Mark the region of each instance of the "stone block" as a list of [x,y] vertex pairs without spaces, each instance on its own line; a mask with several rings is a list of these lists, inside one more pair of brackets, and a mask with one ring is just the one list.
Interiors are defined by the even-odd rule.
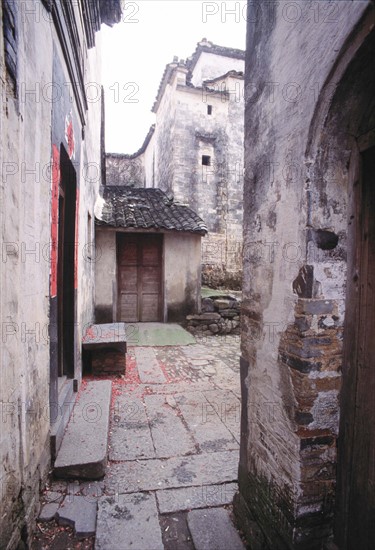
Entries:
[[212,312],[210,313],[205,313],[193,315],[188,315],[186,318],[189,322],[194,321],[202,322],[215,321],[220,319],[221,317],[219,313]]
[[40,522],[48,522],[54,519],[59,508],[59,504],[56,502],[51,502],[46,504],[45,504],[42,508],[38,518],[39,523]]
[[104,380],[88,382],[86,386],[82,391],[75,405],[54,466],[54,476],[67,479],[72,478],[95,479],[103,477],[107,462],[107,448],[109,424],[109,416],[111,396],[111,381]]
[[72,499],[66,498],[56,514],[56,517],[59,525],[67,525],[73,527],[76,535],[79,538],[84,538],[95,534],[97,503],[89,500],[85,497],[79,496],[75,496]]
[[95,550],[123,550],[132,548],[135,550],[164,550],[158,516],[158,511],[154,494],[140,493],[136,493],[131,495],[118,495],[100,498],[98,505],[98,512],[97,529],[95,545]]
[[236,311],[232,309],[222,309],[224,310],[220,310],[220,315],[225,318],[234,318],[236,315],[237,317],[237,311]]
[[161,490],[156,492],[159,508],[161,514],[169,513],[186,510],[216,506],[222,506],[226,504],[230,504],[233,500],[234,495],[237,489],[237,483],[223,483],[225,484],[205,485],[173,489]]
[[301,314],[310,315],[319,315],[330,314],[334,312],[335,304],[332,300],[318,300],[320,299],[312,300],[307,300],[299,299],[297,307],[297,312]]
[[213,509],[194,510],[188,513],[188,523],[194,544],[196,550],[245,550],[243,543],[236,529],[231,521],[228,510],[222,508],[211,508]]
[[222,310],[230,309],[230,300],[224,299],[217,299],[214,301],[215,309]]
[[201,304],[202,313],[209,312],[213,312],[215,311],[214,304],[213,300],[210,298],[203,298]]

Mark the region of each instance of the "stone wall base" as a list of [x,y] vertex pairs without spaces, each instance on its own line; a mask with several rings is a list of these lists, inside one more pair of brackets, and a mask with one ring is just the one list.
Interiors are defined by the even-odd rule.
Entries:
[[233,505],[236,523],[238,527],[244,534],[247,542],[251,550],[271,550],[267,544],[263,533],[246,503],[246,502],[242,495],[238,492],[234,497]]
[[17,498],[9,509],[9,515],[11,518],[13,512],[14,519],[11,527],[12,533],[5,547],[1,545],[5,542],[6,533],[2,533],[4,539],[0,541],[0,548],[8,550],[20,550],[32,547],[32,537],[36,527],[36,520],[40,511],[40,491],[44,488],[50,467],[50,457],[49,444],[50,436],[48,435],[38,466],[32,475],[28,477],[27,482],[22,484],[21,490]]
[[240,334],[240,312],[241,302],[232,296],[222,295],[224,296],[214,296],[202,299],[201,313],[193,315],[186,316],[187,324],[187,330],[193,334],[199,336],[203,335],[224,334]]

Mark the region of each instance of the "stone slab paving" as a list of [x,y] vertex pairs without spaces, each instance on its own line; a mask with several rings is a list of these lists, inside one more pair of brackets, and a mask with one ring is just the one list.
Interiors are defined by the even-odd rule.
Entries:
[[241,406],[240,399],[231,391],[219,389],[221,390],[212,390],[204,392],[204,396],[208,402],[209,406],[205,410],[207,418],[214,414],[212,413],[211,408],[220,418],[223,423],[232,434],[238,443],[240,443],[240,424]]
[[197,441],[202,452],[214,452],[234,449],[238,449],[239,445],[225,425],[222,421],[220,416],[221,410],[221,403],[214,406],[206,400],[205,395],[201,392],[197,392],[186,394],[177,394],[175,398],[184,418],[196,441]]
[[160,513],[165,514],[174,512],[199,508],[204,508],[214,506],[222,506],[226,504],[230,504],[233,500],[234,495],[238,489],[237,483],[229,483],[205,485],[194,487],[160,490],[156,492],[157,499],[159,506]]
[[191,434],[179,414],[179,410],[173,396],[157,395],[149,395],[144,398],[150,424],[152,439],[154,443],[156,456],[159,458],[166,458],[178,455],[185,455],[194,453],[197,451],[195,442]]
[[96,528],[97,505],[96,501],[92,501],[82,496],[74,496],[74,498],[65,498],[62,504],[56,513],[57,520],[60,525],[68,525],[74,528],[76,535],[80,538],[84,538],[95,534]]
[[43,505],[40,513],[38,519],[39,522],[48,522],[55,518],[57,512],[59,508],[59,503],[53,502],[51,503],[47,503]]
[[[230,507],[237,488],[239,449],[240,410],[239,343],[238,337],[228,336],[201,338],[198,344],[160,347],[138,346],[128,348],[128,368],[124,377],[112,378],[112,398],[109,419],[108,465],[103,479],[86,481],[56,480],[50,486],[51,499],[44,495],[44,505],[55,507],[45,509],[40,519],[55,517],[74,526],[80,535],[93,531],[78,520],[93,511],[97,521],[95,550],[201,550],[240,549],[227,510],[222,506]],[[82,439],[89,437],[94,444],[98,438],[97,425],[89,426]],[[75,460],[79,457],[82,446],[76,441]],[[100,403],[100,396],[90,401]],[[103,380],[104,384],[111,384],[111,380]],[[199,531],[204,531],[204,537],[199,536]],[[218,536],[223,528],[226,533]]]
[[142,383],[149,384],[161,384],[166,382],[165,376],[156,358],[155,353],[152,348],[138,347],[135,350],[135,355],[140,379]]
[[214,484],[230,481],[236,481],[239,457],[239,450],[234,451],[215,452],[186,456],[178,456],[166,459],[138,460],[111,464],[107,471],[106,482],[106,493],[111,494],[120,494],[161,489]]
[[188,513],[188,524],[195,548],[195,550],[246,550],[237,531],[234,526],[226,509],[222,508],[211,508],[213,509],[194,510]]
[[144,493],[137,493],[130,495],[118,495],[115,497],[104,497],[100,499],[98,504],[97,533],[96,537],[95,550],[164,550],[158,516],[158,512],[156,504],[155,495]]
[[111,417],[112,421],[110,430],[109,457],[110,461],[133,460],[140,458],[155,458],[155,452],[150,427],[143,400],[125,394],[117,397]]
[[179,325],[174,323],[164,323],[150,322],[148,323],[126,323],[127,342],[129,346],[133,345],[138,346],[179,346],[192,344],[196,343],[193,336]]

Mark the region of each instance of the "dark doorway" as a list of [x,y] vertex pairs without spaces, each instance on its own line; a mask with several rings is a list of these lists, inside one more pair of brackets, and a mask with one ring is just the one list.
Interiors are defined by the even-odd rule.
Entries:
[[127,322],[157,322],[162,320],[162,235],[152,234],[134,234],[118,233],[117,238],[118,291],[118,321]]
[[359,160],[359,177],[354,186],[356,195],[355,226],[352,230],[352,265],[349,270],[346,332],[343,369],[343,382],[339,447],[337,499],[338,503],[338,514],[336,526],[336,536],[339,547],[345,550],[357,549],[368,550],[374,548],[375,536],[375,146],[361,153]]
[[58,315],[58,377],[63,378],[74,378],[74,336],[75,302],[74,282],[75,270],[75,241],[76,219],[76,172],[64,148],[61,146],[61,161],[60,168],[61,176],[59,188],[58,239],[58,262],[57,285]]

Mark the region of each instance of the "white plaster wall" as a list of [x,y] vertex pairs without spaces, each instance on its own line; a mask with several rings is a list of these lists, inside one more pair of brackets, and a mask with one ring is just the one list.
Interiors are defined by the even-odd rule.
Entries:
[[145,187],[156,187],[156,173],[155,175],[156,167],[156,152],[155,147],[156,149],[156,144],[155,131],[151,138],[143,155],[142,154],[143,159],[145,178]]
[[200,306],[201,254],[201,236],[192,234],[164,233],[164,262],[165,294],[164,298],[167,321],[174,320],[178,318],[183,319],[186,314],[198,311]]
[[214,53],[202,52],[193,70],[192,82],[195,87],[202,86],[203,81],[212,79],[223,75],[229,71],[234,70],[243,73],[245,64],[244,60],[228,57],[216,55]]
[[[100,31],[95,34],[95,48],[88,49],[85,67],[85,84],[91,83],[87,89],[90,94],[88,104],[88,110],[86,114],[85,138],[82,142],[81,151],[81,165],[79,171],[80,185],[78,235],[78,267],[77,320],[78,324],[77,337],[77,347],[81,351],[81,339],[86,327],[94,322],[95,268],[96,261],[95,244],[94,207],[101,183],[101,97],[100,93],[101,79],[101,67],[100,54],[101,40]],[[88,217],[90,213],[91,220],[91,243],[89,239]]]
[[[48,91],[53,79],[53,44],[61,55],[55,30],[42,3],[38,1],[35,5],[35,12],[25,15],[23,8],[17,10],[18,44],[18,97],[13,97],[3,59],[3,31],[0,40],[1,94],[3,99],[1,107],[0,128],[1,139],[0,166],[1,244],[2,248],[0,314],[2,333],[0,382],[2,417],[0,435],[1,480],[0,515],[1,547],[4,543],[10,549],[16,548],[25,517],[30,525],[34,521],[38,506],[40,483],[48,472],[50,456],[49,384],[50,380],[50,301],[51,181],[51,135],[53,103]],[[78,228],[78,309],[76,338],[78,368],[80,364],[81,335],[83,326],[93,320],[94,264],[87,259],[88,213],[94,218],[93,207],[100,180],[100,97],[97,101],[90,102],[86,114],[85,138],[81,150],[81,166],[75,166],[80,184],[80,204]],[[97,53],[91,49],[85,62],[85,82],[99,83]],[[85,168],[91,162],[94,169],[90,176]],[[64,80],[70,81],[67,72]]]
[[[23,505],[26,514],[35,514],[39,497],[39,481],[47,472],[49,457],[49,343],[48,335],[49,321],[49,289],[50,187],[49,167],[51,152],[51,102],[45,100],[39,91],[51,82],[52,68],[52,36],[48,17],[42,18],[36,26],[33,17],[25,17],[23,23],[19,12],[18,23],[19,28],[18,73],[19,95],[16,100],[8,86],[3,56],[3,34],[1,26],[0,37],[1,95],[3,99],[1,106],[0,191],[2,256],[0,282],[0,317],[2,332],[0,386],[2,414],[0,436],[0,528],[2,543],[12,548],[17,545],[22,518],[17,516],[16,510]],[[21,85],[28,90],[36,90],[36,94],[20,94]]]
[[112,322],[116,320],[115,310],[116,306],[117,273],[116,260],[116,231],[106,228],[96,226],[96,244],[95,279],[96,283],[95,294],[95,302],[96,322],[100,323],[107,322]]

